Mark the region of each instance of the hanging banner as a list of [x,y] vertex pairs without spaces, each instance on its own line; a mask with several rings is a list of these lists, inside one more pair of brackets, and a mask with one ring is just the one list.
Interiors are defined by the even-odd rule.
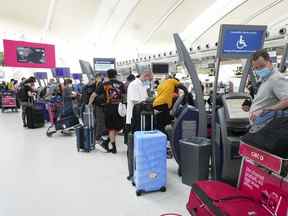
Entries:
[[54,45],[47,44],[35,43],[20,41],[7,40],[3,40],[4,52],[4,65],[11,67],[19,67],[42,68],[55,68],[55,49]]

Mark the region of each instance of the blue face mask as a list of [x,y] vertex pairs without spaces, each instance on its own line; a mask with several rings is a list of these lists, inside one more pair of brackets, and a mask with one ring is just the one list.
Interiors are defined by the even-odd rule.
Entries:
[[143,83],[146,88],[149,88],[150,86],[150,81],[148,80],[144,80]]
[[258,70],[255,71],[255,74],[261,79],[265,79],[267,78],[271,75],[272,71],[272,70],[266,67],[265,68]]

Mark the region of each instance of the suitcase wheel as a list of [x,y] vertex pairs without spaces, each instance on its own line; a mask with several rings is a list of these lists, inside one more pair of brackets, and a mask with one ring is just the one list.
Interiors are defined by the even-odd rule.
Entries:
[[132,186],[134,186],[135,188],[136,185],[134,181],[132,181]]
[[141,196],[144,191],[142,190],[137,190],[136,193],[137,196]]
[[166,187],[161,187],[160,190],[162,192],[166,192]]

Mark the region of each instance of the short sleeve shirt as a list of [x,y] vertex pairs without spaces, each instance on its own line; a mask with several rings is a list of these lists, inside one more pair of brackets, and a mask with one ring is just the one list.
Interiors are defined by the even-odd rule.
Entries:
[[168,79],[166,80],[158,86],[157,91],[157,95],[153,103],[154,108],[155,107],[161,105],[167,104],[170,109],[172,106],[173,101],[173,97],[176,87],[181,83],[175,79]]
[[96,94],[100,95],[103,94],[105,95],[105,99],[107,104],[119,104],[122,100],[123,96],[125,93],[125,88],[123,83],[117,80],[110,80],[106,82],[105,82],[99,86],[96,90]]
[[275,70],[274,70],[273,74],[266,80],[261,84],[251,106],[250,112],[252,112],[263,109],[268,108],[276,104],[280,101],[286,99],[288,99],[288,81],[282,74]]
[[131,124],[132,115],[133,113],[134,103],[140,103],[144,101],[148,98],[147,90],[144,85],[142,81],[139,79],[137,78],[129,84],[127,92],[127,109],[126,120],[126,124]]

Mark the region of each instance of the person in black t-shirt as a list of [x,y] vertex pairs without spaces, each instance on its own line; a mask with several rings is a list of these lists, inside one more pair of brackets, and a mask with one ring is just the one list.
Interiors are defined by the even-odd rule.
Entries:
[[33,101],[33,97],[35,94],[34,90],[33,89],[34,84],[36,80],[32,77],[31,77],[24,81],[22,88],[24,89],[20,90],[21,91],[23,92],[21,96],[21,102],[22,112],[22,116],[23,126],[26,127],[27,127],[27,117],[26,110],[28,106],[31,106],[31,104]]
[[110,151],[115,154],[117,151],[115,141],[116,136],[118,131],[122,130],[124,126],[124,118],[119,115],[118,110],[119,102],[120,104],[123,100],[123,96],[125,93],[125,89],[124,84],[116,79],[117,73],[117,71],[113,69],[107,71],[107,76],[108,74],[109,81],[105,82],[99,87],[98,94],[100,95],[104,95],[105,99],[104,111],[105,113],[105,122],[106,128],[109,132],[109,136],[111,144],[112,144],[112,148]]
[[[107,143],[103,141],[101,144],[101,136],[103,135],[106,128],[105,129],[105,124],[104,105],[105,102],[104,97],[104,93],[99,92],[99,89],[104,87],[101,87],[102,83],[103,84],[101,76],[101,74],[97,74],[95,82],[93,86],[94,86],[94,90],[90,97],[89,101],[89,105],[93,105],[94,109],[95,117],[96,118],[95,125],[95,135],[96,143],[98,143],[104,148],[108,151],[108,143]],[[104,140],[110,142],[108,140]]]

